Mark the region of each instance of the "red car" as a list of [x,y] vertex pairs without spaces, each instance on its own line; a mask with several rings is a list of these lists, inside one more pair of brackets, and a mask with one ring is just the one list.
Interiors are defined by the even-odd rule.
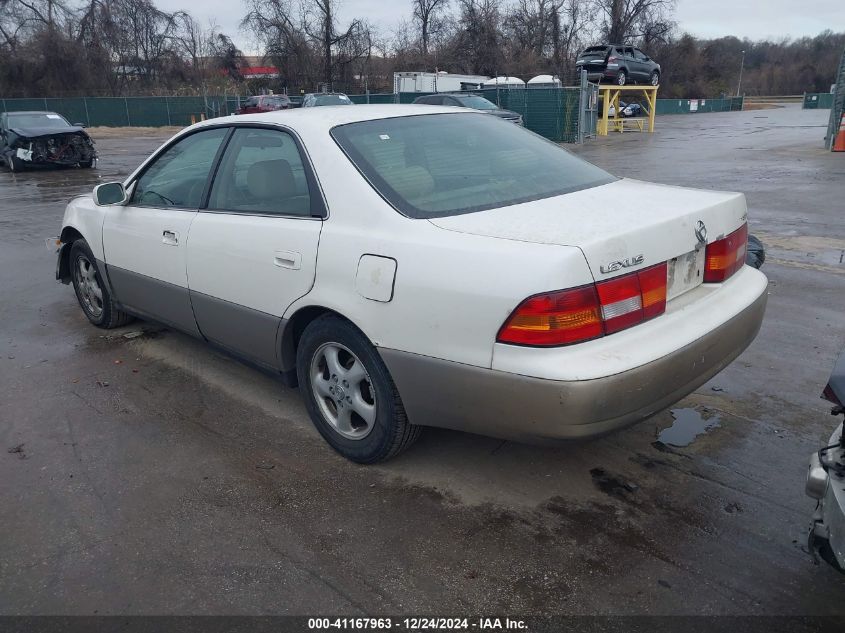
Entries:
[[273,111],[291,108],[291,101],[287,95],[260,95],[258,96],[252,96],[247,98],[236,111],[235,114],[248,114]]

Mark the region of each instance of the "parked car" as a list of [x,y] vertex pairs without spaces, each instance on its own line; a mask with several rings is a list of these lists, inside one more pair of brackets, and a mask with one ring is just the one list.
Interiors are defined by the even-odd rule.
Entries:
[[248,97],[235,112],[235,114],[249,114],[287,109],[291,107],[291,99],[286,95],[281,94],[277,95],[261,95]]
[[349,105],[354,105],[347,95],[340,93],[311,93],[304,95],[301,107],[305,108],[322,106]]
[[[629,103],[621,100],[619,101],[620,111],[620,116],[624,118],[638,117],[643,116],[643,110],[641,105],[637,103]],[[611,118],[616,118],[616,109],[612,103],[609,106],[608,116]],[[603,108],[603,100],[599,103],[601,103]]]
[[576,62],[576,69],[579,74],[582,69],[587,71],[588,81],[611,81],[621,86],[630,83],[646,83],[656,86],[660,83],[661,66],[636,47],[620,45],[601,45],[586,48],[579,56]]
[[[845,573],[845,437],[843,431],[841,422],[824,447],[811,455],[805,488],[807,494],[818,501],[813,515],[809,535],[809,549],[813,556],[818,556],[839,571]],[[830,413],[837,416],[845,414],[845,352],[838,359],[822,397],[834,405]]]
[[418,104],[472,108],[501,118],[510,122],[523,125],[523,117],[519,114],[515,112],[499,108],[496,104],[479,95],[468,93],[441,93],[439,94],[425,95],[416,98],[413,103]]
[[12,172],[36,166],[76,166],[90,169],[95,163],[97,156],[93,141],[84,130],[84,125],[80,123],[72,125],[62,116],[54,112],[40,111],[0,112],[0,158]]
[[761,325],[767,297],[767,277],[744,264],[747,232],[745,196],[619,179],[525,129],[468,108],[376,104],[370,107],[310,109],[213,119],[186,128],[161,147],[123,182],[106,183],[67,204],[62,225],[56,277],[72,285],[86,318],[100,328],[114,328],[136,316],[155,320],[207,341],[298,384],[312,420],[327,442],[348,459],[368,463],[388,459],[411,444],[426,424],[522,441],[594,437],[642,420],[676,402],[723,369],[751,343]]

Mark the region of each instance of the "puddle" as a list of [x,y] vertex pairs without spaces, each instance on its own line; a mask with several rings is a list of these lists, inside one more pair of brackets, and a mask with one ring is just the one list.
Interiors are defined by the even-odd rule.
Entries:
[[659,433],[658,440],[664,444],[676,447],[685,447],[694,441],[696,437],[707,432],[711,429],[719,427],[720,417],[715,415],[705,419],[697,410],[690,408],[683,408],[670,410],[675,422],[670,426]]

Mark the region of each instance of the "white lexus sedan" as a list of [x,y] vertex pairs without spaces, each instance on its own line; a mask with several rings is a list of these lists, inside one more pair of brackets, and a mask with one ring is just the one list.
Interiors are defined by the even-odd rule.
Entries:
[[410,445],[426,425],[525,441],[593,437],[645,419],[687,395],[734,360],[756,336],[766,307],[767,279],[744,263],[747,231],[744,195],[703,191],[616,178],[525,129],[472,110],[426,106],[390,105],[305,109],[214,119],[186,128],[159,149],[122,183],[99,184],[92,195],[71,200],[64,215],[56,278],[72,284],[85,315],[96,327],[113,328],[135,317],[157,321],[205,340],[300,387],[314,424],[332,448],[353,461],[369,463],[388,459]]

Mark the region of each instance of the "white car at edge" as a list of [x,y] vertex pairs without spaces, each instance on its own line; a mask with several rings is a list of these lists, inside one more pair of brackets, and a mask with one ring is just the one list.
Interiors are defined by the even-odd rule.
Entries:
[[366,464],[390,458],[412,443],[422,426],[439,426],[521,441],[592,437],[637,422],[675,403],[729,364],[753,341],[764,315],[768,281],[759,271],[744,265],[747,229],[745,196],[618,179],[527,130],[470,110],[399,105],[315,108],[214,119],[187,128],[165,144],[122,183],[108,183],[68,203],[63,222],[56,278],[72,284],[88,320],[104,329],[124,324],[134,316],[154,320],[208,341],[299,386],[317,429],[338,453]]

